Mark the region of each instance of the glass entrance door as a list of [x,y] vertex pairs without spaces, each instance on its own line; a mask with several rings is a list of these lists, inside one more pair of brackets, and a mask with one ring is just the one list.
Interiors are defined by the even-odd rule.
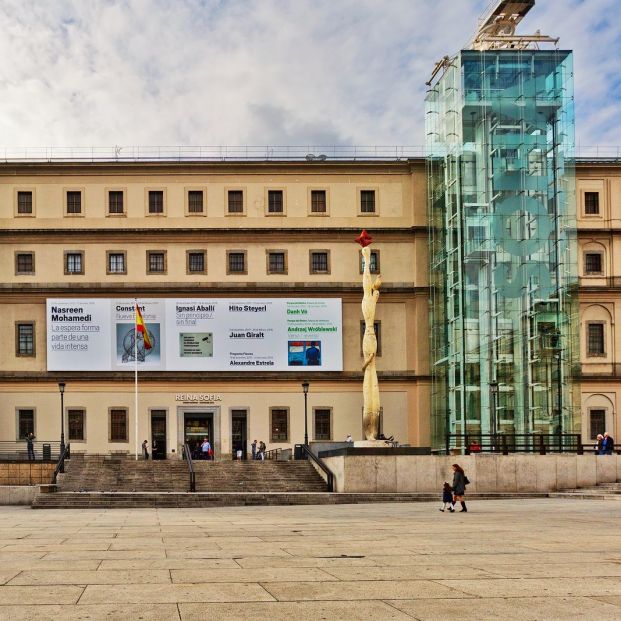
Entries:
[[166,423],[166,412],[162,410],[151,410],[151,451],[153,460],[159,460],[166,459],[167,442]]
[[238,459],[238,451],[241,451],[241,459],[247,459],[247,414],[245,410],[232,410],[232,439],[231,443],[232,453],[232,459]]
[[207,438],[215,452],[214,444],[213,423],[213,413],[209,412],[186,412],[184,415],[184,442],[188,443],[193,459],[198,459],[202,458],[201,451],[201,445],[204,439]]

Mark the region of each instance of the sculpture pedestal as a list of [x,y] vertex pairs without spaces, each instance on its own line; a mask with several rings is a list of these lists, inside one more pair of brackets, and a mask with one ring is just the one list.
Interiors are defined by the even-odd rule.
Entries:
[[352,445],[356,448],[385,448],[388,446],[384,440],[366,440],[364,441],[355,441]]

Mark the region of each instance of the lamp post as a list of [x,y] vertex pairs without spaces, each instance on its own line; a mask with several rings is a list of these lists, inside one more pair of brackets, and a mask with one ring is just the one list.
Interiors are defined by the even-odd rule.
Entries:
[[498,381],[490,381],[489,385],[491,396],[490,419],[490,424],[492,436],[492,440],[494,451],[496,448],[497,425],[496,414],[496,399],[498,387]]
[[307,399],[309,387],[309,382],[305,380],[302,384],[304,399],[304,431],[305,429],[304,438],[304,442],[305,446],[308,446],[308,435],[307,412]]
[[58,385],[59,390],[61,399],[61,429],[60,450],[61,456],[65,449],[64,423],[64,396],[65,386],[66,386],[65,382],[59,382]]

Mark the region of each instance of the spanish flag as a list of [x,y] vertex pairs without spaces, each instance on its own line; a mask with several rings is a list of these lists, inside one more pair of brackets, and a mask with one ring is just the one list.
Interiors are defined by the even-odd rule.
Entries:
[[151,349],[152,345],[147,328],[141,313],[139,306],[136,303],[136,330],[142,334],[145,349]]

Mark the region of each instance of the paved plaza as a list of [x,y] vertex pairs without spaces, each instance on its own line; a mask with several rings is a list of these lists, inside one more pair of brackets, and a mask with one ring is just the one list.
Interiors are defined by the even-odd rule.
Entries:
[[421,619],[621,619],[621,502],[554,499],[473,501],[467,514],[439,513],[437,503],[187,509],[81,510],[36,511],[19,507],[0,507],[0,618],[15,621],[26,619],[155,619],[159,620],[256,619]]

